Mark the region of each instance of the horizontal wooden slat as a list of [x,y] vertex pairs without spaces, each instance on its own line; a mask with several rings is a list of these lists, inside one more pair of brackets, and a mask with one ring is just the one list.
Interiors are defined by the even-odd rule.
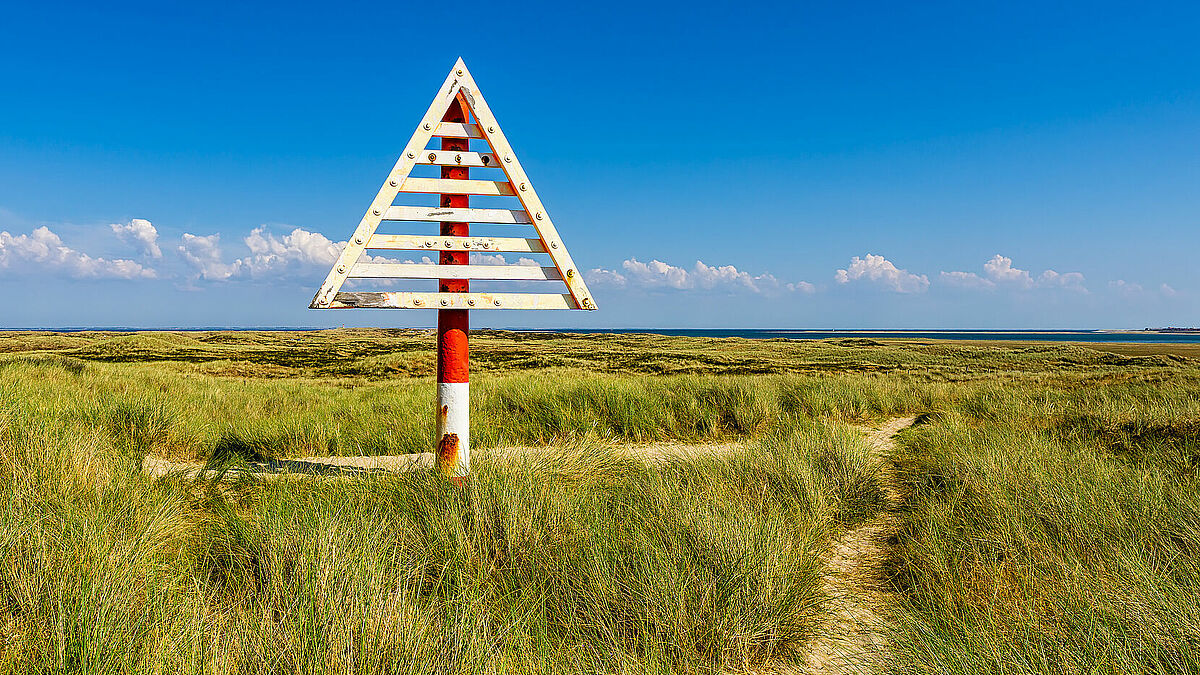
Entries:
[[402,192],[416,193],[463,194],[489,196],[513,196],[515,192],[509,183],[500,181],[425,178],[407,177],[398,190]]
[[497,252],[544,253],[546,249],[539,239],[529,238],[441,236],[435,237],[416,235],[397,235],[376,233],[368,240],[366,247],[376,249],[409,250],[471,250]]
[[382,220],[396,221],[468,222],[473,223],[518,224],[530,224],[531,220],[528,214],[522,210],[459,208],[445,208],[406,206],[391,206],[386,209]]
[[415,163],[425,165],[450,166],[479,167],[488,167],[499,168],[496,157],[490,153],[430,150],[423,152],[417,159]]
[[473,138],[484,138],[477,125],[448,122],[439,122],[432,135],[446,137]]
[[357,263],[352,267],[348,276],[352,278],[394,278],[417,279],[481,279],[538,281],[563,279],[555,267],[544,267],[529,265],[451,265],[400,263]]
[[496,293],[435,293],[405,292],[338,292],[329,308],[349,308],[444,309],[579,309],[570,294]]

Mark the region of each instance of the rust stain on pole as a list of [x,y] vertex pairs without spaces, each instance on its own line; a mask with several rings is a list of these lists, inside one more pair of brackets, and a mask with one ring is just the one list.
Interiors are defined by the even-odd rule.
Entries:
[[443,435],[438,444],[437,449],[437,465],[442,473],[448,475],[452,474],[457,462],[459,447],[459,438],[457,434],[453,433],[448,433]]

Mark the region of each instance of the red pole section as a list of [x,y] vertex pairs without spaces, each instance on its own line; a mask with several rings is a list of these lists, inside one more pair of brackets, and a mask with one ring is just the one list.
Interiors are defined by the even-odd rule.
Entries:
[[[437,418],[437,466],[442,473],[452,478],[463,478],[469,473],[469,430],[468,337],[469,326],[468,309],[438,309]],[[468,251],[440,251],[439,265],[468,265]],[[442,236],[469,236],[469,222],[445,222],[440,225]],[[469,292],[469,280],[438,279],[438,292]],[[468,208],[469,195],[441,194],[440,205],[445,208]],[[467,117],[459,101],[454,100],[442,119],[446,122],[467,123]],[[444,138],[441,142],[441,150],[469,151],[469,140],[465,138]],[[445,179],[469,179],[469,167],[441,167],[440,178]]]

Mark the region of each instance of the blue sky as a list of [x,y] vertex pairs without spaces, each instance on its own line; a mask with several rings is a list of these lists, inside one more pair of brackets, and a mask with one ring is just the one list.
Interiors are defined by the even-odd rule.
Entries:
[[389,3],[182,5],[63,3],[7,7],[0,36],[0,287],[8,298],[0,326],[430,326],[429,311],[313,311],[306,308],[340,243],[351,234],[457,55],[470,67],[601,305],[598,312],[477,312],[476,326],[640,327],[1103,328],[1200,324],[1200,198],[1197,154],[1200,150],[1200,7],[1192,3],[930,3],[628,4]]

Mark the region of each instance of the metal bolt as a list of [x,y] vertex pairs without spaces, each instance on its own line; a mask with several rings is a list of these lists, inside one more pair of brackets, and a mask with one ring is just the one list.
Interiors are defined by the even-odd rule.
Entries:
[[415,153],[410,151],[410,152],[407,153],[407,157],[411,159],[415,158]]
[[447,306],[449,303],[450,302],[446,299],[442,299],[439,303],[443,306]]
[[432,241],[426,240],[424,243],[427,248],[431,248],[434,245]]
[[423,300],[420,298],[414,298],[412,303],[416,306],[419,306],[423,304]]
[[505,162],[509,162],[509,164],[512,160],[511,156],[506,155],[504,159]]
[[482,246],[485,250],[486,249],[490,248],[490,243],[486,241],[482,242]]
[[[393,187],[397,187],[398,183],[395,179],[391,179],[390,181],[389,179],[389,185]],[[411,152],[410,155],[411,157]]]
[[472,297],[472,299],[468,299],[468,305],[473,306],[475,305],[475,301]]
[[461,69],[457,69],[456,72],[457,75],[463,75],[463,70]]
[[466,249],[471,247],[471,243],[468,239],[467,241],[463,241],[462,246],[465,250]]
[[519,184],[519,188],[521,191],[525,191],[527,189],[527,185],[523,182]]
[[484,154],[481,158],[481,163],[486,166],[490,163],[490,157]]
[[432,152],[428,154],[428,159],[431,163],[432,162],[436,161],[437,158],[435,153]]
[[569,278],[573,278],[575,271],[572,269],[568,269],[565,275]]
[[339,273],[344,273],[346,269],[347,268],[343,265],[339,265],[337,269]]
[[490,133],[494,133],[495,129],[494,126],[488,126],[487,131]]
[[536,219],[540,220],[543,219],[543,213],[539,211],[535,215]]
[[558,244],[556,241],[551,243],[550,245],[552,249],[556,249],[558,248]]
[[430,123],[427,122],[423,124],[423,128],[426,130],[430,130],[432,128],[431,127]]
[[451,240],[447,239],[446,241],[445,239],[445,245],[447,248],[451,248],[452,246],[453,245]]
[[500,299],[495,299],[494,301],[494,305],[497,306],[501,306],[502,302]]
[[381,212],[380,211],[379,209],[373,209],[372,211],[373,215],[378,216],[379,216]]
[[360,246],[363,242],[363,238],[360,236],[356,236],[354,240],[356,244],[360,244]]
[[455,158],[455,162],[461,164],[462,160],[461,154],[456,154]]
[[585,297],[582,302],[584,309],[589,308],[592,306],[592,302],[590,298]]

